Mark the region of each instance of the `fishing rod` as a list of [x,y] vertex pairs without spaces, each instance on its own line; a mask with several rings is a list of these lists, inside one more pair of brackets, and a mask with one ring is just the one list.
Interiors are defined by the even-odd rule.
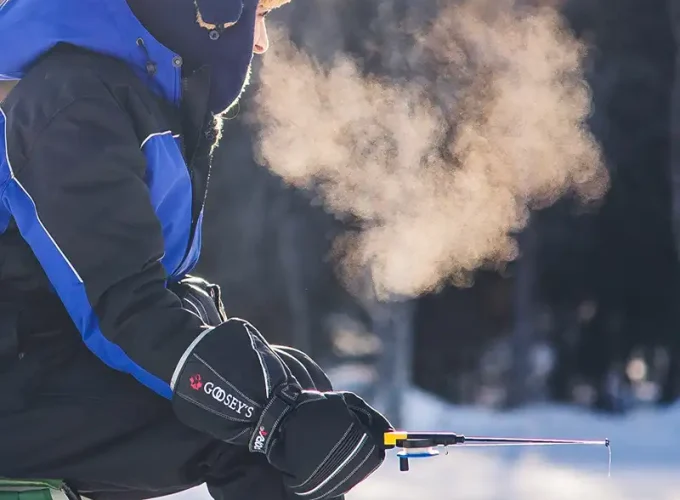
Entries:
[[578,445],[603,446],[608,447],[611,467],[611,449],[609,439],[599,440],[536,439],[497,437],[470,437],[450,432],[406,432],[397,431],[384,433],[384,449],[402,448],[398,453],[400,471],[404,472],[409,470],[409,458],[430,458],[440,454],[438,447],[461,446],[539,446]]

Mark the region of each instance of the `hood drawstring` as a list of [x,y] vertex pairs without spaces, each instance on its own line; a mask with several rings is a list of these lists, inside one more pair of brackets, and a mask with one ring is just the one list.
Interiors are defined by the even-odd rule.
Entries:
[[139,37],[136,41],[137,46],[139,46],[144,52],[146,59],[146,63],[145,65],[147,73],[151,76],[154,76],[157,70],[157,63],[151,59],[150,55],[143,39]]

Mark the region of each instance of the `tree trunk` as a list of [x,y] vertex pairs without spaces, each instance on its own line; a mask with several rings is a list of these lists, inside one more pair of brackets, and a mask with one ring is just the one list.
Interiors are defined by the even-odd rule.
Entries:
[[515,317],[512,341],[512,376],[510,382],[508,404],[512,407],[520,406],[528,402],[531,398],[531,392],[529,380],[531,375],[531,351],[534,334],[534,319],[535,313],[534,298],[536,263],[537,235],[530,218],[526,228],[518,237],[521,255],[517,264],[517,270],[515,280]]

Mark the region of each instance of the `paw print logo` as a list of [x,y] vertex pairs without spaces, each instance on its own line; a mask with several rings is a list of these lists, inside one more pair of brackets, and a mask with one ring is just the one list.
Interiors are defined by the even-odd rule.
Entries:
[[197,391],[199,390],[203,387],[203,383],[202,378],[200,374],[195,374],[190,377],[190,385],[192,389]]

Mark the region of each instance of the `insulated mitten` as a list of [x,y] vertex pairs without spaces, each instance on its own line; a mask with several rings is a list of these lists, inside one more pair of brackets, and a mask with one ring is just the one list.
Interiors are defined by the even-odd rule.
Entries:
[[328,392],[333,390],[331,382],[327,375],[319,365],[305,353],[297,349],[291,347],[278,345],[272,345],[273,350],[279,355],[303,389],[324,392]]
[[345,494],[375,471],[384,462],[385,452],[382,445],[384,433],[394,429],[383,416],[354,394],[348,392],[302,393],[303,401],[286,417],[280,428],[280,433],[271,443],[266,453],[270,463],[284,473],[284,483],[289,490],[300,498],[311,500],[330,499]]
[[262,336],[249,322],[233,318],[213,328],[207,328],[189,347],[180,360],[171,380],[173,392],[173,407],[178,418],[186,424],[226,442],[247,446],[264,411],[274,403],[281,402],[274,407],[283,413],[287,412],[301,391],[287,367]]
[[[327,499],[342,495],[373,472],[383,462],[382,434],[392,428],[386,419],[357,396],[351,393],[302,390],[313,378],[299,382],[285,362],[250,323],[239,319],[231,319],[214,328],[208,329],[188,348],[172,378],[174,412],[185,424],[232,444],[247,446],[251,452],[264,454],[274,467],[284,473],[284,482],[291,492],[309,500]],[[310,373],[308,367],[302,372],[295,367],[301,378]]]

